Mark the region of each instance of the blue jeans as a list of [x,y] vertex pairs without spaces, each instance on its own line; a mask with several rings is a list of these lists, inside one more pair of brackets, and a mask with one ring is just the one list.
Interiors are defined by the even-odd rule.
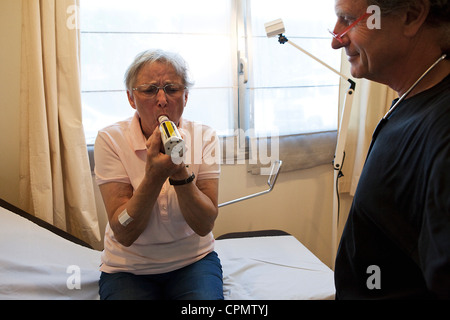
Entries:
[[222,269],[220,261],[216,252],[211,252],[202,259],[192,264],[177,270],[162,274],[142,275],[136,275],[124,272],[114,273],[108,273],[102,272],[99,282],[99,289],[100,299],[105,300],[156,300],[160,299],[175,300],[223,300],[223,290]]

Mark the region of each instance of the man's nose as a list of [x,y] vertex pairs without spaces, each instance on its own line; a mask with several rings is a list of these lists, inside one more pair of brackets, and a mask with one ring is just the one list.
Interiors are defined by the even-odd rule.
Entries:
[[334,32],[329,32],[332,33],[334,35],[332,39],[331,46],[334,49],[339,49],[348,45],[350,41],[347,35],[345,34],[342,36],[335,36],[341,33],[338,27],[338,25],[337,23],[333,31]]
[[347,37],[345,36],[341,39],[342,41],[337,40],[336,38],[332,38],[331,47],[334,49],[339,49],[346,46],[346,44],[348,41],[348,39],[344,39]]

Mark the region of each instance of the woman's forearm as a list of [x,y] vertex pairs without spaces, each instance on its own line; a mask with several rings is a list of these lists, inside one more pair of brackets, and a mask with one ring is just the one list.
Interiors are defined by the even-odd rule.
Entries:
[[182,213],[189,226],[200,236],[204,236],[211,232],[218,214],[217,199],[218,179],[212,179],[210,180],[204,180],[197,182],[197,186],[195,183],[184,184],[186,185],[175,186],[175,190],[177,194],[179,205]]

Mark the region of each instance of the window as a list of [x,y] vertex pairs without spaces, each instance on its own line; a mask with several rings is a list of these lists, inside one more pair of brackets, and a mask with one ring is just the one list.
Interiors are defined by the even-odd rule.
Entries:
[[225,1],[195,0],[191,1],[175,0],[171,1],[137,0],[81,0],[81,50],[83,119],[88,145],[95,141],[98,129],[133,115],[134,111],[130,106],[127,99],[123,79],[126,69],[138,53],[151,48],[159,48],[180,53],[189,65],[195,84],[189,95],[189,100],[184,117],[212,126],[221,134],[225,134],[229,128],[233,127],[235,102],[234,98],[236,89],[233,83],[238,74],[233,67],[234,36],[233,19],[233,1]]
[[335,19],[334,8],[334,1],[325,0],[308,2],[288,0],[253,0],[247,17],[250,21],[251,29],[248,33],[249,59],[252,63],[253,74],[246,89],[251,91],[249,100],[252,102],[248,113],[253,116],[253,122],[250,126],[254,128],[258,135],[266,135],[273,131],[278,131],[282,135],[337,130],[339,77],[334,74],[306,55],[288,44],[279,44],[276,38],[267,39],[263,23],[282,17],[286,30],[287,38],[335,68],[339,70],[340,62],[340,53],[331,49],[330,35],[327,30]]
[[[151,47],[179,52],[188,62],[195,85],[191,91],[184,117],[212,126],[223,138],[250,131],[257,136],[284,135],[296,135],[337,131],[338,113],[339,77],[288,44],[280,45],[276,38],[266,38],[264,23],[282,17],[288,38],[336,69],[340,67],[340,53],[331,49],[331,37],[327,30],[335,21],[334,0],[319,0],[305,3],[297,0],[190,0],[155,1],[151,0],[81,0],[81,43],[83,120],[88,144],[94,143],[98,129],[133,115],[134,111],[128,104],[123,82],[124,72],[136,54]],[[244,82],[244,66],[247,71],[248,82]]]

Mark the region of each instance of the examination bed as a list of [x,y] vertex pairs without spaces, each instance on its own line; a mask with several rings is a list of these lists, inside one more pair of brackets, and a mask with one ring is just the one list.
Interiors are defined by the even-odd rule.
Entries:
[[[0,299],[98,299],[98,288],[100,253],[74,237],[30,215],[0,199]],[[221,260],[223,268],[224,292],[225,299],[233,300],[324,299],[333,299],[335,291],[332,271],[291,235],[281,231],[269,230],[255,232],[226,234],[216,239],[216,250]]]

